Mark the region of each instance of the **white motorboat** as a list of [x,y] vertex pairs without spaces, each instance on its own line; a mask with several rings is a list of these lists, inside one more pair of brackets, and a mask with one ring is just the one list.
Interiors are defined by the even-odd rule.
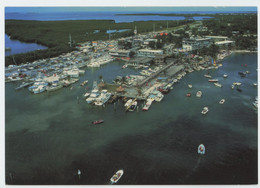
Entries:
[[124,172],[122,169],[120,170],[119,170],[112,176],[110,180],[111,184],[113,184],[117,183],[122,176]]
[[46,87],[46,90],[49,92],[57,90],[63,87],[63,86],[64,85],[55,83],[50,86]]
[[150,107],[153,101],[152,99],[147,99],[147,101],[143,108],[143,111],[148,111],[148,110]]
[[219,102],[219,104],[224,104],[225,103],[225,99],[221,99]]
[[198,154],[204,155],[205,153],[205,146],[202,144],[201,143],[198,147]]
[[135,102],[131,103],[131,105],[128,110],[131,112],[132,112],[136,109],[137,105],[137,101],[133,101]]
[[209,110],[208,107],[204,107],[202,111],[200,112],[205,115],[206,114],[207,114]]
[[242,85],[241,84],[240,82],[234,82],[233,85],[238,86]]
[[202,92],[200,91],[199,90],[196,94],[197,97],[201,97],[202,96]]
[[212,78],[212,76],[208,74],[205,74],[204,77],[208,78]]
[[89,95],[90,97],[90,92],[89,94],[88,92],[84,94],[84,96],[86,99]]
[[224,74],[223,77],[226,78],[229,76],[226,74]]
[[217,82],[213,84],[218,87],[222,87],[223,86],[219,83]]
[[192,85],[190,84],[187,85],[189,86],[187,87],[192,88]]
[[127,109],[131,104],[133,100],[131,99],[129,99],[124,105]]

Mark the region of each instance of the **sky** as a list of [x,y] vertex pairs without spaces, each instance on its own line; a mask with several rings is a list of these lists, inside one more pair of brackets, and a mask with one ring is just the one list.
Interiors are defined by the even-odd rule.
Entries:
[[159,12],[163,11],[168,12],[173,11],[171,12],[178,11],[222,11],[220,12],[226,11],[231,12],[236,11],[234,12],[247,11],[245,12],[252,11],[257,11],[257,7],[6,7],[5,10],[6,13],[16,12],[17,13],[24,13],[39,12],[43,13],[54,12],[71,12],[92,11],[126,11],[147,12]]

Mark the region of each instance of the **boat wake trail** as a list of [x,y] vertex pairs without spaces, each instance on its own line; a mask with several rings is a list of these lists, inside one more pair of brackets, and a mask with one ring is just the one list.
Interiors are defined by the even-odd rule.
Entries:
[[196,171],[199,166],[201,162],[202,156],[199,156],[199,157],[194,167],[190,170],[189,169],[189,173],[186,173],[188,174],[184,177],[183,181],[188,178]]

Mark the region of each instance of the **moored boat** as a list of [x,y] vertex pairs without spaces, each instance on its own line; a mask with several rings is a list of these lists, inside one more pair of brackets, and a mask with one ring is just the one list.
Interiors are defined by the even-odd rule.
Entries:
[[234,82],[233,85],[234,85],[237,86],[235,85],[239,86],[242,84],[239,82]]
[[217,82],[213,84],[218,87],[222,87],[223,86],[219,83]]
[[189,86],[187,87],[192,88],[192,85],[190,84],[187,85]]
[[147,99],[147,101],[143,108],[143,111],[148,111],[148,110],[150,107],[153,101],[152,99]]
[[112,176],[110,180],[111,184],[117,183],[122,176],[124,172],[122,169],[120,170],[119,170]]
[[229,76],[226,74],[224,74],[223,77],[226,78]]
[[212,76],[208,74],[205,74],[204,77],[208,78],[212,78]]
[[209,79],[208,82],[218,82],[218,79]]
[[83,86],[87,84],[88,82],[88,80],[83,81],[80,85]]
[[202,96],[202,92],[200,91],[199,90],[196,94],[197,97],[201,97]]
[[191,93],[187,93],[186,96],[189,97],[191,96]]
[[134,101],[131,105],[128,110],[131,112],[132,112],[136,109],[137,105],[137,101]]

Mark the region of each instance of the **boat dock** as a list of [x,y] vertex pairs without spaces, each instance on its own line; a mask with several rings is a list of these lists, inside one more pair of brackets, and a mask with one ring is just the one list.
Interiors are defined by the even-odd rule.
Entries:
[[112,95],[119,97],[123,97],[130,98],[138,100],[145,100],[148,99],[144,96],[132,95],[128,94],[116,93],[112,93]]
[[154,73],[149,76],[143,80],[139,83],[138,82],[138,86],[142,86],[149,81],[157,76],[161,73],[165,71],[171,67],[177,62],[175,61],[167,65],[161,69]]

